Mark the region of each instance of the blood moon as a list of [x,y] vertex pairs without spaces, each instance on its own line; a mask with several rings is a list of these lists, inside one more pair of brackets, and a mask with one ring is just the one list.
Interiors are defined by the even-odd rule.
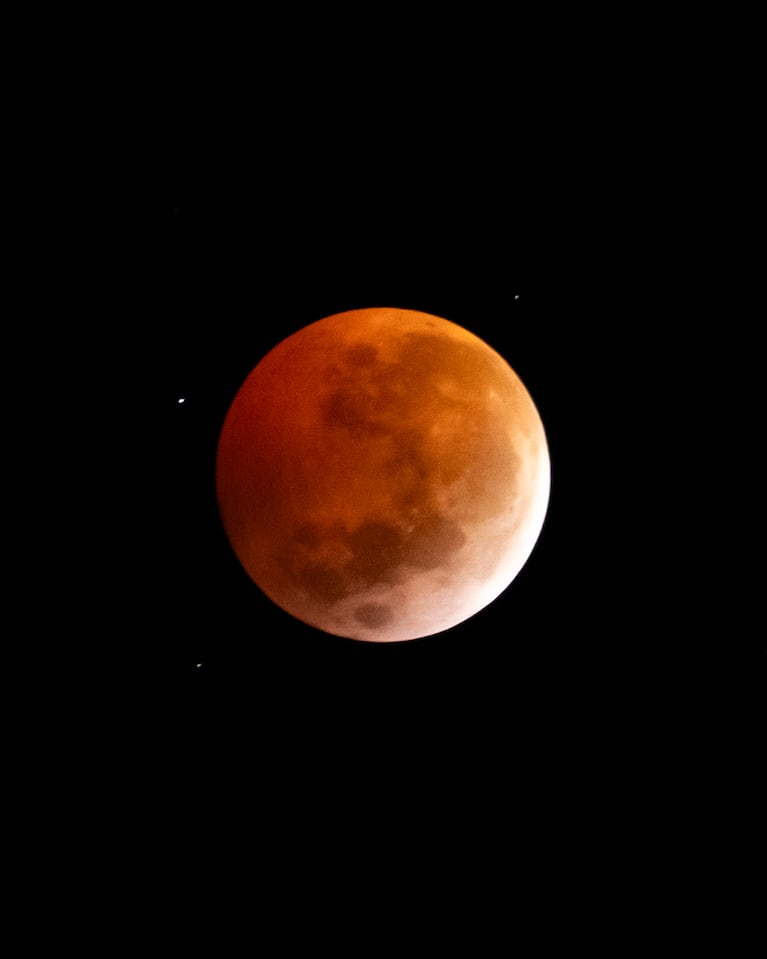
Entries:
[[548,505],[550,477],[548,448],[542,421],[527,389],[507,362],[483,340],[452,321],[421,312],[387,307],[346,311],[318,320],[287,337],[262,358],[239,388],[224,419],[216,451],[216,493],[224,531],[245,572],[270,599],[295,618],[328,633],[357,640],[383,642],[411,640],[444,631],[477,613],[505,590],[527,560],[539,536]]

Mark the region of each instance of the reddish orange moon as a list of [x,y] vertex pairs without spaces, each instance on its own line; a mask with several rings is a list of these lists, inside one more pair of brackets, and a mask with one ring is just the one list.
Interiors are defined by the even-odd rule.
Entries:
[[422,312],[391,307],[345,311],[313,322],[284,339],[261,359],[239,388],[223,421],[216,453],[216,494],[223,527],[236,557],[261,591],[289,615],[326,633],[361,641],[398,642],[434,635],[467,620],[495,600],[521,571],[539,538],[549,502],[550,462],[544,426],[528,390],[504,358],[480,338],[452,321]]

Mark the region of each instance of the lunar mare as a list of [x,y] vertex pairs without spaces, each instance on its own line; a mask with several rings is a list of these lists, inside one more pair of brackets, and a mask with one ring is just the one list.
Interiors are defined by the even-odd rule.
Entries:
[[248,575],[270,599],[294,617],[326,632],[358,640],[380,642],[409,640],[441,632],[477,613],[506,589],[527,560],[539,536],[548,506],[550,466],[544,426],[527,389],[507,362],[481,339],[450,320],[411,310],[380,308],[342,312],[312,323],[283,340],[258,363],[237,392],[221,427],[216,458],[216,490],[222,523],[231,546]]

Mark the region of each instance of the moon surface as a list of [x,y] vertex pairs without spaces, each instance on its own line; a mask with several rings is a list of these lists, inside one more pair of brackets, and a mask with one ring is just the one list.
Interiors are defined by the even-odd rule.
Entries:
[[389,307],[345,311],[316,321],[287,337],[262,358],[239,388],[224,419],[216,453],[216,491],[221,520],[231,546],[247,574],[272,601],[296,619],[333,635],[370,642],[404,641],[437,634],[472,617],[504,592],[526,562],[539,536],[549,501],[550,463],[544,427],[530,394],[510,365],[483,340],[450,320],[417,311]]

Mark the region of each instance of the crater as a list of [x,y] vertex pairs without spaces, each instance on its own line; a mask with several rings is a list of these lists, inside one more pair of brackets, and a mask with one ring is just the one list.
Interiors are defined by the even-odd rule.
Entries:
[[371,628],[380,628],[390,623],[394,617],[391,607],[377,603],[366,603],[355,608],[353,612],[354,618],[362,625]]
[[374,365],[378,358],[379,353],[377,348],[370,344],[356,344],[348,349],[345,353],[345,360],[350,365],[360,367],[369,367]]
[[381,412],[382,402],[380,396],[370,390],[366,391],[356,390],[349,385],[335,390],[325,399],[322,405],[326,424],[332,429],[342,429],[356,437],[363,435],[380,435],[388,431],[381,421]]
[[313,596],[326,603],[333,604],[344,598],[350,591],[350,587],[342,572],[334,568],[318,563],[307,563],[299,570],[294,573],[294,578]]

